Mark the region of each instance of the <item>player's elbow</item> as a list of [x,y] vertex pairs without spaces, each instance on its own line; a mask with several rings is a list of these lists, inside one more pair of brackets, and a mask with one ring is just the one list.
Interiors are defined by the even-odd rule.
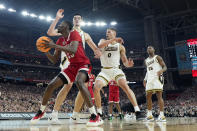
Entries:
[[48,30],[47,33],[48,36],[55,36],[54,32]]
[[52,36],[52,33],[49,31],[47,31],[47,35],[50,36]]
[[98,48],[102,48],[102,45],[98,45]]

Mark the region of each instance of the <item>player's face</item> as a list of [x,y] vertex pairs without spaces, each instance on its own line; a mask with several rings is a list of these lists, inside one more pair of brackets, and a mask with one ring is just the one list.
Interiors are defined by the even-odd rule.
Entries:
[[149,54],[153,54],[155,50],[154,49],[153,47],[149,46],[147,49],[147,53]]
[[73,25],[76,26],[80,26],[80,24],[82,21],[82,19],[80,15],[75,15],[73,18]]
[[106,34],[106,38],[109,39],[107,40],[112,39],[116,37],[116,32],[112,30],[108,29],[107,29]]
[[66,23],[62,22],[59,26],[58,24],[57,30],[58,28],[58,33],[62,33],[61,34],[67,30],[67,26],[68,26]]

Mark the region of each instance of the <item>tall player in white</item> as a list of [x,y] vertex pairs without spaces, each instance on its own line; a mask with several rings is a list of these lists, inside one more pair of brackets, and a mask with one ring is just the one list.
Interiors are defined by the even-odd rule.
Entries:
[[[80,27],[80,24],[82,20],[82,18],[80,14],[76,14],[73,18],[73,30],[77,30],[81,36],[83,44],[84,50],[85,48],[85,43],[87,43],[91,48],[94,52],[94,53],[97,58],[100,57],[101,53],[100,51],[93,41],[89,34],[84,32]],[[57,96],[52,114],[50,119],[52,120],[52,123],[59,123],[58,118],[58,111],[59,111],[62,104],[71,88],[73,84],[69,84],[69,85],[64,86],[60,91]],[[53,21],[48,30],[47,33],[50,36],[61,36],[61,33],[58,33],[58,30],[56,29],[55,28],[59,20],[63,18],[64,17],[63,12],[64,14],[64,10],[63,9],[59,9],[57,12],[55,20]],[[76,98],[75,103],[72,119],[73,117],[75,121],[81,123],[80,120],[78,113],[80,110],[83,102],[83,98],[80,92],[79,92]],[[67,58],[65,53],[62,52],[61,55],[61,63],[60,67],[63,69],[67,68],[67,67],[69,64],[69,62]],[[84,122],[83,120],[82,122]]]
[[157,121],[160,121],[165,122],[166,120],[165,116],[164,115],[164,102],[162,96],[163,87],[164,83],[164,79],[162,74],[167,70],[167,68],[161,56],[155,55],[155,50],[153,46],[148,46],[147,51],[147,52],[149,56],[145,61],[145,64],[147,68],[146,77],[145,75],[144,84],[143,82],[145,89],[146,87],[146,92],[147,106],[148,110],[146,120],[149,121],[153,121],[154,119],[154,117],[152,115],[152,94],[156,93],[159,105],[160,110],[160,114]]
[[123,90],[127,95],[127,96],[134,107],[136,113],[136,117],[138,120],[142,118],[143,116],[138,106],[135,95],[128,85],[127,82],[126,77],[122,70],[119,68],[120,64],[120,59],[121,59],[124,66],[128,68],[133,67],[134,63],[132,59],[127,59],[125,47],[122,45],[123,41],[122,38],[116,38],[116,30],[112,28],[108,28],[106,32],[107,41],[106,39],[101,39],[98,45],[98,46],[101,50],[102,54],[100,58],[101,63],[102,67],[101,71],[98,75],[94,86],[94,91],[95,101],[97,109],[98,114],[102,115],[101,101],[100,90],[110,82],[108,81],[115,80],[119,87],[121,87]]

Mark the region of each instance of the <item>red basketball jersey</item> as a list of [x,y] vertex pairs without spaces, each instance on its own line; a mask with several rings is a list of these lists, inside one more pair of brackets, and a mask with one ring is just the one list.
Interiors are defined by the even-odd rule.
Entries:
[[89,65],[87,64],[90,64],[90,62],[88,58],[85,53],[83,46],[81,37],[77,31],[75,30],[73,31],[71,31],[68,37],[69,38],[60,37],[56,43],[57,44],[63,46],[69,45],[72,41],[78,41],[79,43],[78,48],[75,54],[66,53],[67,56],[69,60],[71,65],[74,64],[78,64],[78,63],[86,65],[85,64]]

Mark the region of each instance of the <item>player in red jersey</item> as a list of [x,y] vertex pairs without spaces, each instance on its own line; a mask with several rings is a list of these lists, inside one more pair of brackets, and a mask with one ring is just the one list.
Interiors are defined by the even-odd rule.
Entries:
[[93,104],[94,104],[94,97],[93,88],[93,84],[95,80],[95,77],[92,73],[89,77],[88,88],[89,92],[90,92]]
[[[80,24],[83,19],[81,15],[79,14],[75,14],[73,17],[73,30],[76,30],[80,35],[82,39],[84,50],[85,48],[86,42],[95,54],[95,58],[99,58],[101,54],[101,52],[93,41],[90,35],[82,30],[81,31]],[[61,123],[58,119],[58,111],[59,111],[61,106],[72,86],[72,83],[68,85],[64,85],[60,92],[58,94],[56,98],[55,104],[52,112],[48,120],[50,120],[50,122],[56,124]],[[72,122],[77,123],[84,123],[84,120],[80,120],[80,115],[77,113],[80,112],[82,104],[84,101],[84,100],[80,92],[78,92],[75,102],[73,113],[71,118]],[[53,21],[48,30],[47,33],[50,36],[61,36],[61,32],[60,34],[56,28],[55,28],[59,20],[63,18],[64,16],[64,11],[63,9],[59,9],[57,12],[55,20]],[[68,58],[67,57],[63,51],[61,54],[61,58],[63,56],[63,61],[65,60],[64,58]],[[64,66],[64,69],[68,67]]]
[[108,120],[112,120],[112,116],[113,104],[115,104],[117,109],[118,110],[120,119],[124,118],[123,117],[121,113],[121,110],[119,102],[120,101],[119,94],[119,87],[115,81],[113,80],[109,82],[109,116]]
[[103,121],[101,120],[99,115],[97,115],[95,108],[93,105],[91,98],[90,93],[86,87],[85,86],[85,82],[89,82],[89,77],[88,75],[91,71],[90,62],[85,53],[84,48],[83,50],[82,40],[78,32],[76,31],[71,31],[72,29],[72,25],[71,23],[67,21],[63,21],[58,27],[58,32],[62,34],[62,37],[59,38],[56,45],[52,40],[50,42],[46,41],[42,44],[44,44],[48,47],[53,48],[60,51],[64,51],[67,55],[68,58],[70,62],[70,65],[65,69],[61,71],[59,75],[52,80],[47,87],[45,91],[40,109],[35,116],[35,117],[32,118],[31,122],[34,123],[36,122],[43,117],[47,103],[55,89],[56,89],[64,85],[64,84],[68,84],[75,81],[77,87],[81,93],[86,103],[89,108],[91,115],[89,122],[86,124],[89,126],[97,126],[103,123]]

